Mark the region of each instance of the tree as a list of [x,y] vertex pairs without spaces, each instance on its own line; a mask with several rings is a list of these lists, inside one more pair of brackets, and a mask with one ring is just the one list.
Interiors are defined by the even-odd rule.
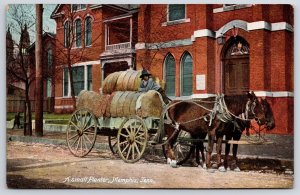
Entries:
[[[97,40],[102,39],[102,30],[97,34],[93,32],[93,36],[86,37],[86,33],[92,33],[88,31],[87,26],[91,27],[92,23],[91,18],[90,20],[86,19],[84,22],[84,27],[83,29],[81,23],[78,23],[77,16],[78,12],[72,10],[77,9],[77,6],[84,5],[86,4],[64,4],[65,7],[63,15],[58,19],[56,20],[57,26],[60,21],[63,23],[64,33],[64,39],[62,40],[56,37],[56,52],[55,56],[56,64],[63,65],[65,66],[57,66],[57,71],[62,71],[67,68],[69,76],[71,87],[70,86],[71,91],[71,95],[74,109],[76,108],[76,104],[73,69],[72,65],[79,62],[93,60],[92,57],[91,51],[87,49],[89,47],[85,47],[86,44],[93,45],[93,48],[103,46],[99,44]],[[87,18],[88,12],[81,12],[81,18]],[[75,50],[73,48],[81,48]]]
[[18,44],[14,40],[12,45],[10,40],[7,40],[8,45],[7,46],[9,51],[13,51],[17,50],[14,56],[7,57],[7,73],[8,83],[20,82],[25,85],[25,112],[24,131],[24,135],[32,136],[32,125],[31,118],[32,120],[31,111],[31,106],[29,96],[29,88],[35,77],[35,73],[29,70],[32,68],[31,66],[28,54],[26,50],[30,43],[30,39],[28,31],[34,24],[34,18],[32,14],[33,7],[29,5],[23,5],[18,4],[14,5],[10,5],[7,15],[9,29],[20,35],[20,40]]

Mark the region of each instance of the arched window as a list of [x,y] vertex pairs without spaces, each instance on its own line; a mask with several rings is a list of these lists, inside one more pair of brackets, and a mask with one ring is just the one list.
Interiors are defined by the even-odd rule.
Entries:
[[69,47],[70,43],[70,23],[68,20],[66,23],[65,21],[64,28],[64,47]]
[[92,43],[92,19],[91,17],[87,17],[85,20],[85,46],[90,46]]
[[189,53],[185,53],[182,58],[181,65],[181,96],[187,96],[192,95],[193,91],[193,64],[191,55]]
[[174,57],[170,54],[169,53],[165,59],[164,66],[165,64],[165,74],[166,90],[165,90],[167,95],[170,96],[175,96],[175,86],[176,70],[175,61]]
[[75,22],[75,32],[76,36],[75,45],[77,47],[81,47],[81,30],[82,32],[81,27],[81,23],[80,19],[77,19]]

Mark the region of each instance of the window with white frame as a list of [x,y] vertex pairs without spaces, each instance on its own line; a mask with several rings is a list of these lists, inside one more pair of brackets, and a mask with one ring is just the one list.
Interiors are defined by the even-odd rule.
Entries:
[[75,22],[75,36],[76,34],[75,45],[77,47],[81,47],[81,37],[82,33],[81,24],[81,20],[79,19],[78,18]]
[[[72,67],[73,84],[74,88],[74,93],[76,97],[82,90],[92,90],[92,65],[85,65],[83,66],[78,66]],[[64,84],[63,91],[64,91],[63,95],[66,96],[71,96],[71,85],[69,77],[69,73],[67,68],[65,68],[64,71],[64,81],[63,86]]]
[[69,47],[70,45],[70,22],[68,21],[66,21],[64,25],[64,47]]
[[72,4],[72,11],[77,11],[86,9],[86,4]]
[[185,53],[182,58],[181,65],[181,96],[188,96],[192,95],[193,91],[193,63],[191,55],[189,53]]
[[169,4],[168,7],[168,21],[172,21],[181,20],[186,18],[186,5],[184,4]]
[[174,57],[170,54],[169,53],[165,59],[164,66],[165,64],[165,73],[166,89],[165,91],[168,96],[175,96],[175,86],[176,70],[175,61]]
[[83,66],[79,66],[77,67],[73,67],[72,69],[73,83],[74,91],[74,95],[76,96],[81,92],[79,91],[84,90],[84,81],[85,83],[84,74],[84,68]]
[[86,16],[85,23],[85,46],[90,46],[92,43],[92,18],[88,16],[87,18]]

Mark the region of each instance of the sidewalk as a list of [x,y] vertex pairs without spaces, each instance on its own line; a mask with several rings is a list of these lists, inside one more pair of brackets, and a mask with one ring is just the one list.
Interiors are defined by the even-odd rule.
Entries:
[[[274,159],[292,161],[294,160],[294,135],[266,135],[265,137],[268,141],[272,141],[274,143],[263,145],[265,144],[256,145],[258,144],[239,145],[238,152],[238,158],[250,158],[257,159],[255,158],[264,159]],[[37,143],[52,144],[57,145],[66,146],[66,142],[65,140],[66,136],[65,132],[53,132],[45,131],[43,137],[27,136],[23,136],[23,130],[19,129],[20,130],[15,130],[7,129],[7,141],[13,141],[30,142]],[[95,148],[100,149],[109,149],[108,142],[108,138],[103,136],[98,136],[96,141]],[[223,144],[223,154],[225,147]]]

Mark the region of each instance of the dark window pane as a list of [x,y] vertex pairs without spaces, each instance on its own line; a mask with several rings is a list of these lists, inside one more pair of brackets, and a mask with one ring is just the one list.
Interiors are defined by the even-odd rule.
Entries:
[[176,75],[175,64],[175,60],[173,56],[172,55],[168,55],[165,61],[165,65],[166,85],[166,94],[169,96],[175,96],[175,81]]
[[69,78],[68,69],[66,69],[68,68],[64,69],[64,88],[63,86],[64,91],[63,94],[64,96],[68,96],[68,84]]
[[181,82],[182,91],[181,89],[182,94],[180,95],[187,96],[192,95],[193,91],[193,70],[192,59],[190,55],[188,54],[186,54],[183,59],[182,64],[182,71],[181,75],[182,77]]
[[65,47],[69,47],[70,43],[70,38],[69,40],[70,34],[70,27],[69,22],[65,22],[64,27],[64,45]]
[[173,21],[183,19],[185,18],[185,5],[183,4],[173,4],[169,5],[169,21]]
[[75,24],[76,32],[76,47],[80,47],[81,45],[81,21],[80,20],[76,20]]
[[87,68],[88,73],[87,74],[88,79],[87,80],[87,87],[88,89],[86,90],[92,90],[92,65],[88,65]]
[[48,49],[47,54],[47,62],[48,68],[51,68],[52,66],[52,49]]
[[92,44],[92,21],[91,17],[87,17],[85,20],[85,45],[88,46]]
[[84,67],[82,66],[80,67],[74,67],[72,68],[73,78],[74,93],[76,97],[80,92],[82,90],[84,90]]

